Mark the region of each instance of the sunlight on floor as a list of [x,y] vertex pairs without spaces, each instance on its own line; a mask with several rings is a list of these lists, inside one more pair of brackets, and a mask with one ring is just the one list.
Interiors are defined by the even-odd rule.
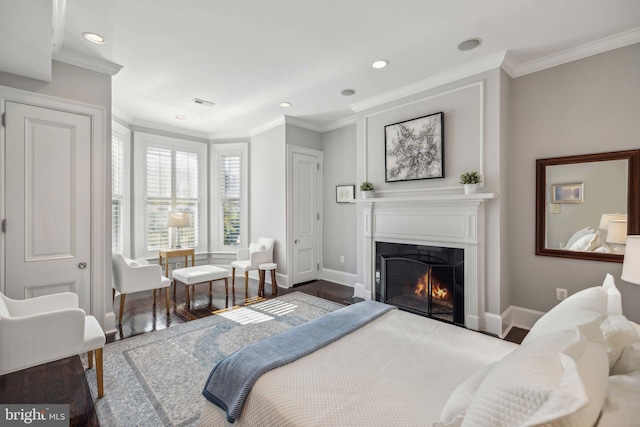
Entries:
[[239,307],[239,308],[218,314],[218,315],[226,318],[242,325],[257,323],[260,323],[274,319],[274,317],[255,311],[245,307]]
[[280,301],[280,300],[275,299],[270,300],[252,305],[252,309],[257,309],[276,316],[281,316],[293,312],[297,307],[296,305]]

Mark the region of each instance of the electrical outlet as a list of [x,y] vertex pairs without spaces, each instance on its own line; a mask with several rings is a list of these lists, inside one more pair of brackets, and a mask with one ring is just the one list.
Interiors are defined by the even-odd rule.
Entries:
[[567,289],[556,288],[556,297],[558,301],[562,301],[566,299],[568,295]]
[[175,265],[175,269],[179,269],[181,268],[181,264],[180,262],[176,262]]
[[344,256],[340,256],[340,263],[343,264],[344,264],[345,260],[345,257]]

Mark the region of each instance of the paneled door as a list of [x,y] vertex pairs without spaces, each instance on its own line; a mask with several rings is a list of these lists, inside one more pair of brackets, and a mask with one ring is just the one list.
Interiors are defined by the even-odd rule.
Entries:
[[293,181],[292,185],[293,191],[292,198],[293,208],[293,285],[318,279],[319,245],[319,157],[297,152],[293,152]]
[[90,277],[91,161],[91,119],[87,116],[8,101],[6,107],[6,260],[5,284],[7,296],[17,299],[27,298],[60,292],[69,291],[78,293],[81,308],[90,313]]

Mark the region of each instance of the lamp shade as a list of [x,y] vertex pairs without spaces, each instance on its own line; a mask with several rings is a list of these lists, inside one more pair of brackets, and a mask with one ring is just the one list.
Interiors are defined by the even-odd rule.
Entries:
[[167,226],[170,227],[186,227],[190,225],[190,216],[189,212],[183,211],[171,211],[168,213]]
[[614,214],[608,213],[610,214],[604,213],[606,214],[602,214],[599,226],[599,229],[607,230],[609,225],[609,221],[614,220],[624,220],[628,219],[626,214],[612,213]]
[[627,237],[626,248],[623,265],[621,279],[628,282],[640,285],[640,235],[632,235]]
[[627,220],[610,220],[609,223],[606,240],[607,243],[610,243],[624,245],[626,244],[627,236]]

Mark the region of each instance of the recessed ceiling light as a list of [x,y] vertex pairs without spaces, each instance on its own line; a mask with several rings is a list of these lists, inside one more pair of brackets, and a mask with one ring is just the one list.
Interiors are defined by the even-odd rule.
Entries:
[[89,32],[84,32],[83,35],[87,40],[96,44],[100,44],[102,45],[107,43],[107,40],[103,37],[97,34]]
[[379,60],[375,61],[372,65],[372,67],[378,69],[386,67],[389,63],[389,62],[390,61],[382,59],[384,60]]
[[284,108],[287,108],[292,106],[293,105],[289,102],[284,102],[280,103],[280,106]]
[[472,38],[474,39],[469,39],[464,41],[457,46],[457,49],[461,51],[468,51],[477,48],[482,42],[481,40],[477,38]]
[[356,93],[355,90],[351,89],[346,89],[339,92],[344,96],[351,96],[355,94]]
[[176,119],[181,120],[187,119],[186,118],[186,116],[178,115],[176,115]]

